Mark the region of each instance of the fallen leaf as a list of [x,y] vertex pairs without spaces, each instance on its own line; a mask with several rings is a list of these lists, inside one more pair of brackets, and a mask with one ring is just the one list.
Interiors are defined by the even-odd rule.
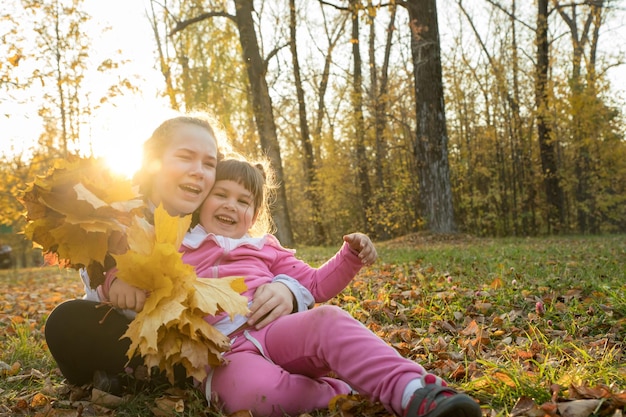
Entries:
[[510,413],[510,417],[540,417],[545,415],[545,413],[535,402],[531,397],[521,396],[518,400],[514,406]]
[[181,398],[164,396],[156,399],[155,400],[156,407],[152,408],[153,413],[157,416],[175,416],[185,411],[185,404],[183,399]]
[[50,399],[41,393],[36,393],[31,400],[30,405],[30,407],[35,408],[40,408],[45,406],[49,404],[50,403]]
[[587,417],[594,413],[597,408],[602,404],[602,400],[594,399],[588,399],[584,400],[575,400],[557,403],[557,407],[559,412],[561,416],[566,417]]
[[123,404],[124,402],[123,398],[113,395],[104,391],[98,390],[100,389],[93,388],[91,394],[91,402],[97,405],[102,406],[109,408],[116,408]]
[[228,417],[253,417],[253,414],[248,410],[240,410],[228,415]]

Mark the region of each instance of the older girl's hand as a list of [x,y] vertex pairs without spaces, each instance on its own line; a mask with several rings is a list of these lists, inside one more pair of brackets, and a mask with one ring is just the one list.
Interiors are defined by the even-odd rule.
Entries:
[[110,286],[108,295],[110,303],[116,308],[133,310],[139,312],[143,309],[147,296],[146,292],[143,290],[133,286],[119,279],[115,279]]

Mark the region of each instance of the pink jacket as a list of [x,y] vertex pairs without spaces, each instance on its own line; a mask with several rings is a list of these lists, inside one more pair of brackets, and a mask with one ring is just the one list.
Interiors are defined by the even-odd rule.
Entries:
[[[199,225],[186,235],[180,250],[183,254],[183,261],[195,267],[196,275],[201,278],[214,278],[232,276],[244,276],[247,289],[243,294],[251,301],[255,291],[260,285],[273,282],[275,276],[283,274],[293,278],[310,291],[316,302],[324,302],[339,294],[361,269],[362,264],[358,254],[345,243],[335,256],[318,268],[314,268],[295,257],[295,251],[283,248],[274,236],[268,234],[259,238],[245,237],[241,239],[233,239],[208,233]],[[216,322],[224,316],[215,317]]]

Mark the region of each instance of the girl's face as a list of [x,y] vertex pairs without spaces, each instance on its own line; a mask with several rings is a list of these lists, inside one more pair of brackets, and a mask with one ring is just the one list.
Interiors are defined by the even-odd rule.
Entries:
[[171,139],[160,160],[154,168],[154,177],[150,194],[152,202],[157,206],[161,204],[170,215],[177,216],[190,214],[199,207],[210,191],[215,181],[215,171],[217,163],[217,146],[215,138],[207,130],[200,126],[188,123],[177,126],[173,131]]
[[200,212],[200,223],[207,232],[232,238],[241,238],[247,233],[254,223],[256,215],[255,214],[254,199],[252,193],[246,189],[243,185],[231,180],[221,180],[216,182],[204,203]]

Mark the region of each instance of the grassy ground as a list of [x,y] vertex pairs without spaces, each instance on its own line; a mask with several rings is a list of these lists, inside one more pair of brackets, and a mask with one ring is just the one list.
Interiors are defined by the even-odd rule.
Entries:
[[[378,244],[380,259],[374,266],[364,269],[348,288],[331,302],[344,308],[393,346],[403,355],[419,362],[428,369],[479,400],[485,416],[526,415],[553,415],[557,405],[567,398],[610,398],[614,407],[624,409],[619,400],[626,389],[626,365],[624,349],[626,338],[626,236],[501,239],[494,240],[457,236],[415,235]],[[113,411],[92,400],[90,387],[74,388],[65,386],[45,346],[43,330],[47,313],[61,300],[82,294],[76,272],[45,268],[0,271],[0,415],[162,415],[162,409],[172,410],[171,404],[179,404],[177,415],[221,416],[218,410],[208,408],[200,395],[192,390],[172,391],[163,386],[152,386],[131,392]],[[378,404],[342,399],[335,408],[316,412],[317,417],[344,415],[387,416]],[[297,255],[317,266],[334,253],[337,248],[300,248]]]

